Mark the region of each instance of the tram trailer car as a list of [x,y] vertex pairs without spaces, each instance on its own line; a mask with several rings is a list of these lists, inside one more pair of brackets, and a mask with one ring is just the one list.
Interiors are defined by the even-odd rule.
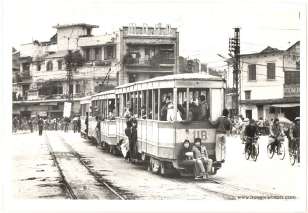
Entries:
[[[159,172],[163,175],[175,169],[182,175],[192,174],[192,170],[188,170],[179,166],[178,157],[183,145],[184,140],[188,139],[192,144],[196,138],[201,138],[202,143],[206,146],[209,156],[213,161],[213,175],[220,168],[225,159],[216,159],[216,129],[212,126],[208,120],[202,121],[189,121],[190,112],[191,103],[196,102],[199,95],[204,95],[209,107],[209,119],[215,120],[220,116],[224,106],[224,98],[225,80],[219,77],[203,74],[196,73],[192,74],[178,74],[154,78],[144,81],[132,83],[120,86],[115,89],[116,117],[116,136],[118,141],[126,139],[125,132],[127,118],[123,117],[128,108],[137,120],[137,132],[138,136],[137,147],[140,158],[144,161],[148,161],[149,169],[154,172]],[[162,120],[161,116],[161,110],[167,97],[170,97],[174,106],[181,106],[187,110],[180,117],[178,107],[174,107],[173,117],[170,121]]]
[[[113,90],[103,92],[99,93],[92,96],[91,100],[91,104],[93,111],[91,118],[91,128],[90,126],[91,131],[90,136],[95,139],[96,142],[103,147],[108,149],[113,154],[119,153],[120,150],[117,151],[117,147],[118,143],[116,135],[116,123],[114,115],[115,107],[115,91]],[[97,125],[96,117],[98,117],[100,121],[101,127],[99,134],[97,134],[96,129],[96,123]]]

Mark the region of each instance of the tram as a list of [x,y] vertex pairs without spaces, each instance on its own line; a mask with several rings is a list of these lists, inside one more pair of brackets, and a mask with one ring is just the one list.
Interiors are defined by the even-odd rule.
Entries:
[[[191,108],[193,102],[197,102],[199,96],[204,95],[209,107],[209,120],[215,120],[220,116],[224,106],[225,80],[219,77],[200,73],[189,73],[185,74],[177,74],[153,78],[148,80],[121,85],[112,90],[100,93],[91,97],[91,101],[92,109],[99,114],[92,113],[90,120],[97,116],[102,114],[101,139],[97,138],[98,143],[108,144],[111,147],[115,147],[117,143],[126,139],[125,131],[127,118],[126,115],[127,110],[137,121],[137,151],[140,160],[146,162],[152,172],[164,175],[170,171],[175,170],[184,175],[188,172],[178,164],[178,157],[184,140],[189,140],[192,144],[196,138],[201,138],[202,143],[207,147],[209,156],[213,161],[213,174],[222,166],[223,159],[216,160],[216,130],[208,120],[198,121],[191,120]],[[173,106],[168,109],[168,116],[161,116],[163,107],[165,105],[166,99],[170,100]],[[95,137],[92,130],[93,126],[89,125],[89,137]],[[107,119],[110,112],[113,119]],[[85,107],[88,102],[80,105]]]

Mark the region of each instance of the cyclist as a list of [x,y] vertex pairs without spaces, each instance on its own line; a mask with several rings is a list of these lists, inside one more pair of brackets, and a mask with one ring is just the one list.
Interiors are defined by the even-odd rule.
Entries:
[[289,142],[289,148],[293,149],[294,151],[296,143],[297,143],[299,149],[300,147],[300,118],[298,117],[296,117],[294,121],[295,124],[291,127],[290,136],[291,140]]
[[273,150],[275,146],[279,147],[277,146],[281,143],[279,142],[284,140],[283,139],[284,134],[279,122],[279,119],[277,118],[275,118],[272,125],[271,124],[270,131],[269,140],[269,144],[271,144],[271,150]]
[[245,128],[244,132],[244,136],[246,140],[245,147],[245,151],[247,150],[250,145],[252,145],[253,142],[255,137],[257,136],[259,132],[258,131],[258,127],[257,129],[256,123],[252,118],[251,120],[250,118],[249,123]]

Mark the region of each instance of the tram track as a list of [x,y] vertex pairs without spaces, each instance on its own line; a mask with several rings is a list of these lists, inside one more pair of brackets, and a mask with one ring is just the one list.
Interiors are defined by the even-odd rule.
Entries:
[[52,158],[54,163],[58,170],[61,178],[61,181],[64,187],[66,192],[68,195],[70,199],[78,199],[74,192],[72,188],[66,179],[63,173],[56,156],[55,155],[52,147],[49,140],[49,138],[46,133],[45,136],[45,140],[50,154]]
[[290,195],[284,195],[268,192],[263,191],[235,185],[223,182],[224,181],[216,180],[215,178],[211,178],[207,180],[206,179],[206,183],[210,183],[215,184],[222,187],[225,191],[229,191],[229,193],[226,192],[222,192],[218,190],[213,190],[208,188],[209,185],[204,185],[198,184],[202,189],[202,190],[206,191],[210,193],[214,193],[214,194],[229,200],[248,199],[256,199],[260,200],[267,199],[296,199],[296,196]]
[[[122,196],[117,190],[101,178],[101,176],[99,175],[88,166],[86,161],[83,160],[81,155],[73,149],[73,147],[67,143],[63,137],[58,134],[56,134],[59,138],[63,144],[68,150],[71,155],[78,160],[78,161],[88,172],[95,180],[97,182],[97,186],[100,186],[107,190],[113,195],[115,199],[122,200],[126,200],[127,198],[126,196]],[[61,182],[62,182],[67,193],[70,199],[79,199],[79,197],[75,194],[79,194],[74,191],[74,190],[70,183],[65,176],[59,162],[55,153],[50,143],[50,142],[49,138],[47,134],[45,134],[47,146],[51,156],[60,174],[61,178]]]

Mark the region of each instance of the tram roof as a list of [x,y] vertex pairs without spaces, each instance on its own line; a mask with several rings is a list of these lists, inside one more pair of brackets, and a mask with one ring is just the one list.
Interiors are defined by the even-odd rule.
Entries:
[[112,94],[113,93],[114,95],[115,90],[108,90],[106,91],[100,92],[93,95],[91,96],[94,97],[99,96],[107,94]]
[[185,80],[192,80],[190,81],[197,80],[218,81],[223,81],[225,80],[221,77],[216,76],[203,73],[181,73],[183,74],[178,74],[168,75],[156,77],[142,81],[135,82],[122,85],[121,85],[116,88],[120,88],[127,87],[139,84],[154,82],[163,81]]
[[105,91],[92,95],[92,100],[98,100],[102,98],[103,96],[105,100],[106,99],[114,99],[115,97],[115,90],[109,90]]

